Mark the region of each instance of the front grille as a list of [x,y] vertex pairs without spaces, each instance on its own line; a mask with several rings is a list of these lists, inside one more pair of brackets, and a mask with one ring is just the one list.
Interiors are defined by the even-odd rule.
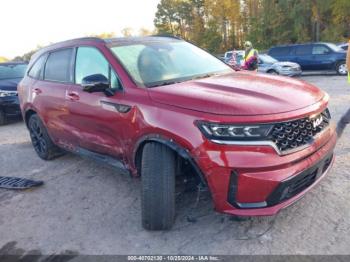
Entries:
[[311,143],[316,135],[320,133],[328,127],[330,122],[330,114],[328,109],[319,115],[313,118],[307,118],[291,121],[276,124],[273,128],[271,132],[271,139],[276,145],[280,152],[284,153],[288,151],[297,149],[297,148],[305,146]]

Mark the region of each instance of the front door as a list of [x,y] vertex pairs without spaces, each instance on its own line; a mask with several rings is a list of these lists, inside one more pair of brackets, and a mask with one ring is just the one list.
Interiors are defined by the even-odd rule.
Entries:
[[313,66],[315,70],[329,70],[333,69],[334,62],[333,61],[333,51],[328,47],[326,45],[318,44],[319,45],[315,45],[314,44],[312,53],[313,57],[313,61],[314,65]]
[[[80,147],[94,152],[113,156],[121,159],[123,154],[124,144],[123,135],[123,123],[125,121],[125,115],[128,110],[122,111],[118,111],[118,102],[123,100],[124,94],[118,77],[102,53],[96,47],[79,47],[76,54],[75,75],[75,84],[67,91],[66,98],[68,102],[69,116],[69,123],[73,130],[74,135],[78,142]],[[109,81],[112,89],[116,91],[114,96],[108,98],[103,92],[91,93],[85,92],[81,86],[82,80],[86,77],[97,74],[105,76]]]

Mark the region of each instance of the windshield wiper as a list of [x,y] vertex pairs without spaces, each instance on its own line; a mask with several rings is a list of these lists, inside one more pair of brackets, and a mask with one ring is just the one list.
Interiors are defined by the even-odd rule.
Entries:
[[218,76],[220,74],[216,73],[210,73],[212,74],[208,74],[196,76],[190,79],[193,80],[201,79],[205,78],[209,78],[214,76]]
[[182,82],[180,81],[163,81],[165,82],[161,82],[154,84],[152,84],[146,87],[150,88],[163,86],[170,85]]

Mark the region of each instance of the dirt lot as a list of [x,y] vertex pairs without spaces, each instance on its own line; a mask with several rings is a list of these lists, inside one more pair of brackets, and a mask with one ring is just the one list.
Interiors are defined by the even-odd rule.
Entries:
[[[350,182],[350,139],[350,128],[345,131],[343,139],[338,143],[336,151],[337,159],[333,169],[323,182],[293,206],[281,212],[277,217],[253,218],[246,221],[232,221],[228,216],[215,213],[208,198],[203,196],[197,208],[193,208],[195,203],[195,198],[193,194],[180,195],[177,220],[173,230],[169,232],[148,232],[143,230],[140,223],[140,180],[120,175],[113,170],[100,164],[71,155],[67,155],[52,162],[44,162],[37,157],[32,148],[27,131],[21,121],[0,128],[0,174],[45,180],[45,186],[34,190],[22,192],[0,190],[0,251],[3,246],[3,253],[21,251],[14,248],[21,248],[24,253],[35,249],[44,254],[59,253],[67,250],[83,254],[237,254],[350,254]],[[331,110],[336,121],[350,105],[350,88],[346,83],[345,77],[331,76],[307,76],[304,80],[313,83],[327,91],[331,96]],[[188,216],[195,219],[189,223]]]

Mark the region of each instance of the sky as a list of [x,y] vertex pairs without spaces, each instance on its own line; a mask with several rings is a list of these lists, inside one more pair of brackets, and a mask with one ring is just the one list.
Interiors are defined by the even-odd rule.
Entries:
[[160,0],[1,0],[0,25],[0,55],[10,59],[34,49],[39,45],[44,46],[52,43],[79,37],[107,32],[113,32],[117,35],[121,35],[121,30],[130,27],[137,33],[140,28],[154,29],[153,21],[157,6]]

